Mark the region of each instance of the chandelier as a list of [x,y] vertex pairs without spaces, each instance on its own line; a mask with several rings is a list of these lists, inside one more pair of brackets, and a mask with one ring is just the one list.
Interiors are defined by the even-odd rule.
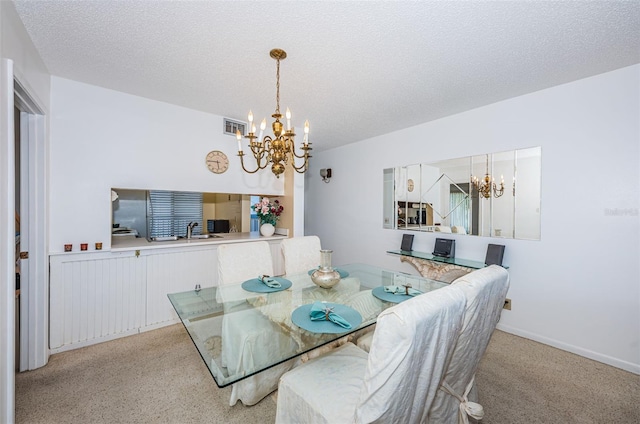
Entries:
[[[308,168],[311,147],[308,141],[309,123],[305,120],[303,142],[301,154],[296,153],[294,139],[295,135],[294,130],[291,126],[291,113],[289,109],[286,110],[286,120],[287,126],[286,130],[280,120],[282,116],[280,112],[280,61],[287,57],[286,52],[280,49],[274,49],[270,51],[270,56],[277,61],[276,84],[276,109],[272,117],[276,120],[272,123],[273,137],[267,135],[263,138],[263,132],[266,127],[266,118],[261,121],[259,137],[255,135],[256,128],[253,122],[253,113],[249,110],[248,119],[248,135],[244,136],[249,140],[249,148],[256,162],[256,169],[251,171],[246,168],[244,162],[244,154],[241,141],[243,137],[239,130],[235,133],[238,141],[238,152],[243,170],[248,173],[255,173],[271,164],[271,169],[278,179],[285,170],[285,165],[290,163],[293,169],[299,173],[304,173]],[[303,159],[303,164],[296,166],[296,158]]]
[[473,186],[479,193],[479,194],[485,198],[490,198],[492,194],[496,198],[501,197],[504,193],[504,179],[502,175],[501,178],[500,189],[498,189],[494,180],[489,173],[489,159],[487,154],[486,169],[486,173],[484,178],[480,180],[475,176],[471,175],[471,182]]

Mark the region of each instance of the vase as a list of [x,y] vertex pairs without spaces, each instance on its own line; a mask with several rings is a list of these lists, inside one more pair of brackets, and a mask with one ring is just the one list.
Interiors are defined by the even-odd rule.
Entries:
[[265,223],[260,226],[260,232],[262,236],[264,236],[268,237],[273,235],[275,231],[275,226],[269,223]]
[[321,256],[321,263],[319,268],[312,273],[311,278],[314,284],[315,284],[322,288],[329,289],[336,285],[340,280],[340,276],[339,272],[333,269],[331,265],[331,260],[332,250],[320,250]]

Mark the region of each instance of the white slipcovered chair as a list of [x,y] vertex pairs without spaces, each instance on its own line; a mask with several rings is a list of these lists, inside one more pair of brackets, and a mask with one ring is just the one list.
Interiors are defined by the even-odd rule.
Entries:
[[436,395],[440,381],[448,363],[460,330],[465,303],[464,295],[459,288],[449,286],[414,298],[387,309],[380,314],[371,349],[369,354],[349,343],[301,365],[286,373],[280,380],[277,404],[276,423],[312,423],[395,422],[410,423],[425,422],[430,407]]
[[439,225],[440,226],[434,226],[436,232],[448,233],[452,233],[452,231],[451,227],[447,226],[443,226]]
[[302,273],[319,266],[321,258],[320,249],[321,251],[321,243],[319,237],[315,236],[305,236],[301,237],[296,237],[282,240],[281,245],[284,259],[285,271],[285,275],[292,275]]
[[454,281],[451,286],[462,290],[467,298],[463,326],[450,362],[444,375],[442,383],[429,413],[429,422],[447,424],[468,423],[468,415],[479,421],[484,414],[482,406],[477,403],[477,393],[475,389],[475,372],[488,345],[501,313],[509,286],[509,274],[503,267],[493,265],[462,276]]
[[[242,300],[235,292],[231,292],[233,301],[225,303],[225,313],[222,324],[222,362],[230,374],[252,371],[256,367],[271,361],[270,354],[273,350],[289,349],[293,353],[296,349],[295,342],[274,323],[256,309],[246,308],[246,301]],[[260,275],[273,275],[273,268],[271,250],[268,243],[264,241],[219,245],[218,250],[218,260],[219,286],[237,284]],[[230,403],[232,407],[239,399],[246,405],[253,405],[278,388],[278,381],[281,375],[293,366],[293,359],[233,384]]]

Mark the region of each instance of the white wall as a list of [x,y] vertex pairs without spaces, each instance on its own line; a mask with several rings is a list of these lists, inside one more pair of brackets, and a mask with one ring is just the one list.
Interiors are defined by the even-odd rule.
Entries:
[[[103,242],[105,250],[110,247],[111,204],[110,191],[111,187],[253,194],[284,195],[283,179],[276,179],[269,170],[250,175],[241,170],[235,137],[222,134],[222,117],[69,80],[52,77],[50,212],[51,233],[50,252],[61,252],[65,243],[73,244]],[[229,171],[220,175],[212,174],[205,165],[205,155],[212,150],[221,150],[228,156],[230,163]]]
[[[541,241],[511,240],[452,235],[457,241],[456,256],[483,261],[488,243],[506,244],[504,263],[510,267],[512,311],[504,311],[499,325],[502,329],[625,369],[640,373],[640,327],[639,168],[640,64],[526,95],[350,145],[315,154],[307,183],[306,232],[319,234],[324,248],[334,249],[334,263],[363,262],[414,273],[414,269],[384,251],[399,248],[403,232],[382,229],[382,202],[383,168],[542,145],[542,170]],[[414,250],[432,251],[435,234],[415,233]],[[319,168],[332,167],[333,177],[330,184],[323,183],[318,175]]]

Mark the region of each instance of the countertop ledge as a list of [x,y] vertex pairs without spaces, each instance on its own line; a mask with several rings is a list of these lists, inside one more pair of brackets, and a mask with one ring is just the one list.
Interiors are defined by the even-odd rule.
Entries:
[[[112,237],[111,249],[81,251],[63,252],[50,252],[50,255],[64,255],[94,253],[122,252],[138,250],[145,250],[190,247],[206,245],[217,245],[231,243],[235,243],[264,240],[264,241],[275,240],[279,240],[289,237],[285,234],[275,234],[269,237],[261,236],[259,232],[248,232],[244,233],[232,233],[216,234],[222,236],[221,238],[193,239],[189,240],[183,239],[172,241],[158,241],[150,242],[145,238],[139,238],[126,236]],[[288,231],[285,228],[282,232]]]

